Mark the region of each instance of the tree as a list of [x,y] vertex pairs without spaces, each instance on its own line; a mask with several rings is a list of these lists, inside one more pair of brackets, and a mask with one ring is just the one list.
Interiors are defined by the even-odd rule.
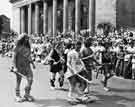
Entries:
[[0,35],[2,33],[3,25],[2,26],[3,22],[3,21],[1,17],[0,18]]

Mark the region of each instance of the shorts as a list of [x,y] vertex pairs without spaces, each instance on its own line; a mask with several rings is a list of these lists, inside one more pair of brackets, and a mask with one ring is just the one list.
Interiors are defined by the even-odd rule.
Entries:
[[54,65],[55,64],[51,64],[50,67],[50,72],[55,73],[60,72],[62,69],[62,63],[60,61],[59,63]]

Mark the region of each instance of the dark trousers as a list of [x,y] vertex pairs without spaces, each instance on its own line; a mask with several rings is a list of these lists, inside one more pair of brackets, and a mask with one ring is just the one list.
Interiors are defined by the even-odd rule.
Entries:
[[118,59],[116,63],[116,65],[115,72],[117,76],[123,76],[123,72],[124,64],[124,59]]

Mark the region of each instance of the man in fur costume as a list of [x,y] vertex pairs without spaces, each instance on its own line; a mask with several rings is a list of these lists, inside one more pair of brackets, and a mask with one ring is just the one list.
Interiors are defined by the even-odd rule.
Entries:
[[[33,74],[30,64],[34,65],[33,66],[34,69],[35,67],[35,66],[32,60],[31,55],[31,49],[29,41],[29,38],[27,34],[22,34],[17,41],[17,42],[14,52],[14,57],[13,61],[14,65],[12,68],[15,68],[11,70],[16,74],[16,100],[17,102],[28,101],[32,101],[34,100],[32,96],[30,96],[31,87],[33,82]],[[21,97],[20,92],[20,86],[22,78],[22,77],[26,77],[24,78],[27,79],[27,84],[25,88],[25,93],[24,97]]]

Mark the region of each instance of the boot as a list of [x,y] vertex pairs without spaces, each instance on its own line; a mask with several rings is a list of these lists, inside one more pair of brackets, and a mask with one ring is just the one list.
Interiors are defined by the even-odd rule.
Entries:
[[58,79],[59,83],[59,87],[63,87],[64,81],[64,77],[62,77]]
[[15,101],[20,103],[24,101],[21,96],[16,96]]
[[26,87],[25,90],[25,94],[23,98],[24,102],[25,101],[33,102],[34,100],[34,99],[30,94],[31,87],[30,89],[30,87]]
[[24,95],[23,100],[24,101],[33,102],[35,100],[33,96],[29,95]]
[[20,95],[20,90],[16,89],[16,94],[15,101],[18,102],[23,102],[22,97]]
[[55,79],[50,79],[50,81],[51,89],[55,89]]

